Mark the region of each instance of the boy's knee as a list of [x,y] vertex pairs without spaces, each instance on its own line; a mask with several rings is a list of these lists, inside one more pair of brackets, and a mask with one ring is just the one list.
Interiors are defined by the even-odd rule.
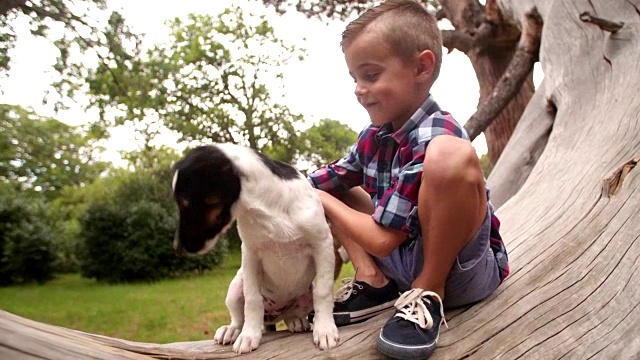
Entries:
[[469,141],[451,136],[438,136],[431,140],[425,153],[423,179],[426,183],[439,188],[445,188],[455,184],[463,184],[476,185],[484,183],[484,179],[477,154]]

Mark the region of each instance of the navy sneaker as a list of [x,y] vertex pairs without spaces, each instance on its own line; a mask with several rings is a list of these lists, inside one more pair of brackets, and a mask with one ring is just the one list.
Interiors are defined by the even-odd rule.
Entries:
[[[375,288],[364,282],[360,281],[356,281],[355,278],[347,278],[342,280],[342,287],[336,292],[333,313],[334,319],[336,326],[341,326],[358,323],[364,321],[381,313],[393,307],[394,303],[399,296],[399,292],[396,284],[391,278],[386,285],[381,288]],[[313,323],[314,313],[309,314],[309,321]]]
[[426,359],[435,351],[441,324],[446,323],[441,299],[436,293],[415,288],[402,294],[395,304],[396,311],[383,327],[377,341],[377,350],[393,359]]

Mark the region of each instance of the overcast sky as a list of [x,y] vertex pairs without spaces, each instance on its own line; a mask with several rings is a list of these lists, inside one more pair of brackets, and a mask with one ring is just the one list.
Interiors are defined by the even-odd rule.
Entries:
[[[266,9],[260,1],[242,0],[183,0],[179,2],[164,0],[108,0],[111,9],[120,11],[134,31],[146,34],[149,43],[167,40],[168,30],[164,22],[177,16],[182,17],[192,12],[215,15],[232,4],[241,6],[248,12],[267,16],[278,37],[306,48],[308,57],[302,62],[289,66],[285,73],[285,95],[282,101],[295,113],[302,113],[308,121],[317,121],[324,118],[339,120],[359,132],[369,121],[366,111],[358,104],[353,93],[354,83],[348,73],[339,45],[341,32],[347,24],[340,21],[333,21],[328,24],[315,20],[311,20],[294,11],[278,17],[272,9]],[[17,23],[18,43],[12,54],[13,61],[9,77],[0,81],[4,93],[0,95],[0,102],[34,108],[40,115],[51,115],[62,121],[73,124],[97,119],[97,113],[86,113],[78,107],[54,116],[51,106],[42,106],[42,99],[50,83],[51,66],[55,61],[56,51],[47,40],[33,38],[28,33],[28,22]],[[475,74],[467,57],[457,50],[447,55],[445,51],[440,77],[432,89],[432,93],[443,109],[449,111],[462,124],[476,111],[479,93]],[[115,156],[115,149],[130,149],[133,145],[131,132],[124,129],[114,134],[115,138],[110,141],[110,156]],[[479,154],[486,153],[485,137],[480,136],[473,144]]]

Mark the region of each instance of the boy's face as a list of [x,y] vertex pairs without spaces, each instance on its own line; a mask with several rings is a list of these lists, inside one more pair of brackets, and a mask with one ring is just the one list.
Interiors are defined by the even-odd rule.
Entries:
[[379,32],[365,30],[343,49],[349,73],[356,83],[355,94],[359,103],[366,109],[374,126],[380,126],[391,122],[394,130],[400,129],[419,107],[428,95],[428,88],[425,92],[424,79],[420,74],[418,61],[405,62],[398,56],[393,53]]

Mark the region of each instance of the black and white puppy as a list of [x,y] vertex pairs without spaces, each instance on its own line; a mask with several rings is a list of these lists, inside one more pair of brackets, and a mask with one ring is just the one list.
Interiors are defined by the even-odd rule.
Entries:
[[306,178],[291,166],[271,159],[249,148],[231,144],[216,144],[193,149],[175,167],[173,190],[180,214],[179,228],[174,246],[177,252],[196,254],[207,253],[235,219],[242,242],[242,265],[229,287],[226,303],[231,315],[231,323],[217,329],[214,339],[217,343],[232,344],[235,352],[246,353],[258,348],[262,337],[263,326],[284,320],[290,332],[300,332],[310,330],[307,314],[314,309],[313,341],[319,348],[326,349],[336,346],[339,338],[332,314],[334,258],[333,239],[319,198]]

